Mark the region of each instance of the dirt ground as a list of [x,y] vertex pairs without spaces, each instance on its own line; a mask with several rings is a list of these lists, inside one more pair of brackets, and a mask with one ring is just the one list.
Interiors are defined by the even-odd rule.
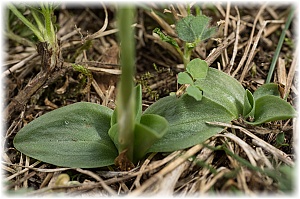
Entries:
[[[211,147],[217,147],[225,144],[236,156],[232,156],[224,150],[212,150],[207,147],[193,147],[171,153],[150,153],[145,160],[140,162],[133,171],[121,172],[114,166],[91,169],[77,169],[63,168],[38,161],[20,154],[14,147],[12,143],[14,137],[22,127],[36,118],[52,110],[80,101],[96,102],[114,109],[117,84],[120,70],[119,55],[119,44],[117,40],[116,7],[115,3],[107,4],[95,3],[85,6],[79,2],[75,4],[61,3],[55,12],[57,19],[57,35],[60,40],[61,55],[64,65],[35,90],[25,90],[27,85],[39,75],[41,70],[41,58],[36,51],[35,42],[24,26],[14,18],[9,20],[12,32],[24,38],[20,40],[5,34],[4,59],[2,76],[5,114],[3,118],[4,122],[2,163],[4,188],[5,194],[23,194],[27,196],[55,195],[82,196],[115,196],[119,195],[138,196],[150,196],[158,194],[173,196],[196,196],[206,194],[217,195],[274,195],[281,196],[294,193],[293,182],[295,171],[291,169],[280,170],[282,165],[294,166],[296,159],[294,138],[296,119],[266,123],[257,127],[251,127],[238,120],[232,123],[242,128],[229,128],[207,140],[206,144]],[[218,4],[200,3],[202,13],[212,18],[211,24],[219,27],[217,33],[210,39],[198,45],[192,54],[192,58],[205,59],[211,67],[224,71],[240,81],[245,88],[254,91],[265,82],[282,31],[293,4],[239,4],[229,3]],[[154,102],[172,92],[176,92],[178,87],[176,75],[184,70],[182,60],[177,51],[152,32],[158,26],[165,34],[176,37],[174,25],[177,19],[187,15],[185,5],[177,3],[149,3],[138,5],[135,28],[136,48],[136,83],[142,84],[143,94],[143,105],[145,109]],[[295,15],[288,30],[277,61],[272,81],[284,86],[290,93],[287,101],[295,107],[298,96],[296,60],[298,55],[296,49],[296,25]],[[73,182],[59,187],[55,185],[58,176],[63,173],[68,174]],[[73,69],[71,63],[82,64],[93,73],[91,78]],[[274,179],[266,174],[256,171],[256,167],[278,171],[278,179]],[[261,157],[250,162],[251,158],[244,148],[250,148],[254,156]],[[192,159],[180,159],[180,154],[194,154]],[[10,106],[16,99],[21,100],[21,106]],[[101,29],[98,38],[87,39]],[[278,143],[278,136],[284,134],[284,142]],[[255,137],[244,134],[243,129],[249,130]],[[249,165],[237,158],[236,155],[248,161]],[[29,15],[28,11],[24,10],[24,15]],[[247,145],[243,148],[241,141]],[[23,27],[22,31],[15,27]],[[268,145],[261,144],[264,140]]]

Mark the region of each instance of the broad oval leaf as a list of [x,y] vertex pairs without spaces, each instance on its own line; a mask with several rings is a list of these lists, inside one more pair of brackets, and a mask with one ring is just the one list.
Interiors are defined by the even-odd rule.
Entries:
[[264,84],[257,89],[253,94],[254,99],[256,100],[261,97],[264,96],[268,95],[272,95],[280,97],[280,93],[278,89],[278,84],[274,83],[266,83],[268,84]]
[[187,94],[194,98],[195,100],[200,101],[201,101],[203,94],[202,96],[202,91],[197,87],[193,85],[190,85],[186,90]]
[[245,91],[241,84],[235,79],[223,72],[213,68],[208,68],[208,72],[205,79],[198,79],[195,83],[196,86],[200,88],[203,92],[203,96],[209,99],[222,106],[230,112],[237,117],[244,112],[243,111],[244,95]]
[[271,121],[282,120],[288,119],[294,117],[296,117],[296,113],[293,107],[287,102],[276,96],[272,95],[267,95],[259,98],[255,101],[255,107],[254,122],[248,122],[249,124],[256,125]]
[[23,153],[33,158],[58,166],[88,168],[100,167],[114,164],[114,160],[119,153],[107,133],[110,127],[110,118],[112,114],[112,110],[98,104],[86,102],[79,102],[55,110],[45,114],[34,120],[20,130],[14,138],[14,146]]
[[180,84],[192,84],[194,83],[193,80],[190,75],[186,72],[182,72],[178,73],[177,83],[178,82]]
[[169,123],[169,128],[166,134],[162,138],[152,145],[148,152],[170,152],[172,151],[186,148],[202,142],[223,130],[223,128],[206,124],[206,122],[223,122],[228,123],[237,117],[222,106],[204,96],[201,101],[197,101],[192,97],[186,94],[178,98],[174,96],[170,96],[160,99],[145,110],[144,114],[158,114],[165,118]]
[[208,67],[207,62],[198,58],[194,59],[187,64],[187,68],[186,69],[189,74],[194,78],[192,79],[205,79],[206,75],[207,77]]

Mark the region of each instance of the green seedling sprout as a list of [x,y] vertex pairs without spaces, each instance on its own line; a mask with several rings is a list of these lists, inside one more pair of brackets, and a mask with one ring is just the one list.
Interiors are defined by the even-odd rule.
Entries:
[[173,45],[180,54],[181,54],[185,68],[187,67],[187,65],[190,61],[191,54],[193,50],[199,43],[204,41],[208,39],[214,35],[216,30],[216,27],[212,27],[208,26],[210,25],[211,18],[208,17],[200,14],[196,16],[190,15],[181,19],[176,23],[176,29],[179,39],[181,39],[184,43],[184,48],[183,53],[177,44],[176,40],[168,36],[161,32],[159,28],[154,28],[153,32],[159,35],[162,41],[165,41]]

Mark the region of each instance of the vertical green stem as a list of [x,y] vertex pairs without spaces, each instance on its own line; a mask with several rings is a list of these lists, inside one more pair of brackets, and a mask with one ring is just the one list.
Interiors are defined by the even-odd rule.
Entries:
[[292,6],[291,10],[289,14],[284,28],[282,32],[278,43],[276,48],[275,53],[272,60],[266,81],[266,83],[270,83],[270,81],[272,77],[275,67],[277,60],[279,56],[280,51],[283,43],[284,42],[285,34],[289,27],[292,20],[294,14],[295,8]]
[[119,139],[120,148],[119,149],[119,153],[124,152],[122,151],[127,150],[126,154],[131,161],[133,157],[134,133],[135,117],[135,98],[134,83],[133,78],[135,70],[135,49],[134,34],[133,29],[131,26],[134,20],[135,10],[132,6],[125,6],[118,9],[118,14],[119,40],[121,41],[121,67],[122,72],[118,86],[117,105],[118,110],[117,115],[118,119]]
[[190,61],[190,59],[192,51],[194,48],[191,48],[189,43],[185,42],[184,46],[183,59],[184,67],[186,70],[187,65]]

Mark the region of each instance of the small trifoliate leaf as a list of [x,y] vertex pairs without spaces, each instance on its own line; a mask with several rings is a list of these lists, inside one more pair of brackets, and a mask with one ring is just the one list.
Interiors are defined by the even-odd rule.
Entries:
[[187,94],[189,95],[198,101],[200,101],[202,98],[202,91],[197,87],[193,85],[190,85],[186,90]]
[[207,75],[208,70],[208,66],[206,62],[207,61],[202,60],[198,58],[194,59],[187,64],[187,68],[186,69],[189,74],[196,80],[197,79],[205,79]]
[[178,78],[177,80],[179,84],[193,84],[193,80],[190,75],[186,72],[181,72],[179,73],[178,74]]

